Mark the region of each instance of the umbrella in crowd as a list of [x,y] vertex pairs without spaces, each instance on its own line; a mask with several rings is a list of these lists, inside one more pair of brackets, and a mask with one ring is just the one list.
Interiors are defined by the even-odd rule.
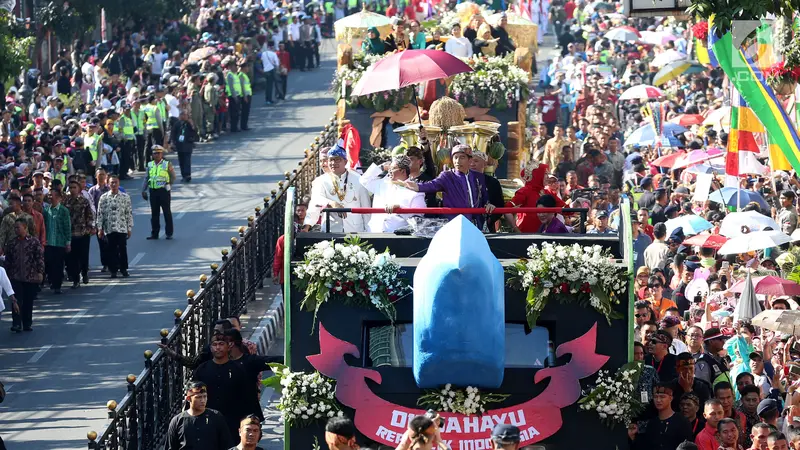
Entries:
[[196,50],[190,53],[187,59],[188,64],[199,62],[206,59],[211,56],[217,53],[217,49],[214,47],[205,47]]
[[719,126],[727,128],[731,127],[730,126],[730,120],[731,106],[724,106],[711,111],[707,114],[706,118],[703,122],[703,125],[708,125]]
[[687,168],[686,171],[690,173],[705,174],[711,174],[715,172],[719,175],[725,175],[725,168],[723,165],[709,164],[697,164]]
[[676,50],[671,49],[657,55],[650,64],[651,66],[659,68],[659,69],[671,63],[688,59],[687,55]]
[[722,255],[735,254],[739,254],[776,247],[792,241],[790,236],[778,230],[772,230],[768,231],[758,231],[739,235],[728,240],[717,252]]
[[724,218],[720,227],[720,234],[729,237],[733,237],[738,236],[747,232],[758,231],[762,231],[768,228],[775,230],[781,229],[777,222],[770,217],[759,213],[755,211],[747,211],[745,212],[736,212],[730,213]]
[[728,239],[727,237],[717,234],[711,234],[705,233],[696,235],[684,240],[682,244],[688,246],[698,246],[704,248],[720,249]]
[[711,223],[702,217],[694,214],[689,214],[678,217],[674,219],[667,220],[665,224],[667,231],[667,236],[671,235],[674,230],[680,227],[682,228],[685,235],[691,235],[698,234],[713,227]]
[[674,41],[678,39],[678,37],[671,33],[664,31],[641,31],[641,41],[653,45],[664,45],[671,41]]
[[796,310],[777,310],[772,309],[768,310],[764,310],[753,318],[752,324],[759,327],[774,331],[780,334],[787,334],[797,336],[797,331],[800,331],[800,311]]
[[693,150],[683,155],[672,167],[673,169],[684,168],[694,165],[699,164],[712,159],[721,157],[725,155],[724,151],[718,148],[709,148],[705,150]]
[[734,310],[733,318],[735,322],[738,321],[749,321],[758,315],[762,310],[757,298],[750,272],[748,272],[745,280],[741,282],[742,286],[741,290],[742,294]]
[[687,129],[677,124],[665,123],[663,128],[663,132],[662,136],[657,136],[654,128],[651,124],[647,124],[634,131],[625,141],[625,146],[634,145],[638,145],[642,146],[649,145],[653,145],[659,141],[667,141],[665,146],[676,147],[681,144],[675,136],[676,135],[687,131]]
[[[336,39],[341,42],[349,42],[354,39],[361,39],[366,36],[369,28],[376,27],[382,36],[386,36],[391,33],[392,27],[390,18],[382,14],[378,14],[362,9],[360,12],[350,15],[339,20],[334,23],[334,27]],[[366,9],[366,2],[364,6]]]
[[766,200],[759,193],[745,189],[730,187],[723,187],[722,189],[715,191],[709,195],[709,200],[717,203],[721,203],[730,206],[742,208],[751,202],[755,202],[766,211],[770,211],[770,206]]
[[629,100],[638,99],[642,100],[659,98],[665,95],[663,91],[653,86],[647,85],[637,85],[626,90],[619,98],[619,100]]
[[651,164],[660,167],[671,168],[684,156],[684,152],[679,151],[674,153],[673,153],[662,156],[652,161]]
[[[756,294],[776,296],[795,296],[800,295],[800,284],[793,281],[774,276],[753,277],[751,282]],[[748,280],[738,281],[729,288],[729,292],[740,293],[746,292],[747,288],[746,284],[750,277],[748,277]]]
[[697,62],[685,60],[676,60],[665,65],[657,72],[653,79],[653,85],[659,86],[665,84],[670,81],[677,78],[682,75],[688,74],[701,73],[707,70],[706,68]]
[[627,42],[637,42],[639,39],[639,35],[638,31],[630,27],[618,27],[608,31],[604,37],[610,40],[616,41]]
[[698,114],[681,114],[672,118],[668,122],[677,124],[685,127],[689,127],[693,125],[698,125],[702,124],[705,119],[702,115]]

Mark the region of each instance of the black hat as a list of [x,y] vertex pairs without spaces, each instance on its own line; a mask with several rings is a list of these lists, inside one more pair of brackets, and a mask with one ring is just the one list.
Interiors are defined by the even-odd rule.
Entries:
[[779,405],[777,401],[773,399],[769,398],[770,399],[765,399],[760,402],[757,407],[756,411],[758,416],[761,416],[765,414],[773,411],[777,411],[779,409]]
[[510,444],[519,443],[521,439],[520,436],[520,431],[518,427],[508,424],[502,423],[497,425],[496,425],[492,431],[491,438],[495,443],[506,444]]

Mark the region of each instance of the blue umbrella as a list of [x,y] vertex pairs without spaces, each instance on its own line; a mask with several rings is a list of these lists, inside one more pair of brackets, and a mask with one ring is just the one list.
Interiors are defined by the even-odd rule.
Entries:
[[[660,140],[656,135],[656,132],[652,124],[646,124],[633,132],[625,141],[625,146],[635,145],[644,146],[653,145]],[[664,123],[663,129],[661,137],[665,138],[669,141],[669,146],[676,147],[680,145],[680,140],[679,142],[675,135],[688,131],[688,129],[680,125],[671,123]]]
[[[740,208],[745,206],[751,202],[757,202],[764,211],[769,211],[770,207],[766,200],[758,193],[753,191],[731,187],[725,187],[710,194],[709,200],[718,203],[722,203],[729,206],[736,206],[737,198],[739,202],[738,207]],[[739,197],[739,191],[741,191],[741,195]]]
[[665,221],[665,225],[667,229],[667,236],[670,236],[672,232],[680,226],[683,230],[684,234],[689,235],[696,235],[703,231],[713,228],[714,225],[699,215],[689,214]]

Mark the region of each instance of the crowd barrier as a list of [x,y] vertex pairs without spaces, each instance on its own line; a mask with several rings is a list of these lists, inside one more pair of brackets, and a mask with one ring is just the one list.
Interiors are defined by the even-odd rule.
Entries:
[[[338,137],[338,121],[333,117],[305,152],[305,156],[296,169],[285,173],[285,178],[263,201],[263,207],[255,207],[255,214],[247,218],[247,226],[238,228],[238,237],[231,237],[231,246],[222,250],[222,262],[210,264],[211,275],[200,275],[200,289],[187,291],[187,309],[174,311],[174,327],[161,330],[161,342],[172,350],[188,357],[196,356],[210,340],[214,321],[246,312],[248,303],[255,299],[256,291],[264,287],[264,280],[271,276],[276,240],[283,234],[285,210],[288,196],[295,192],[300,197],[310,192],[312,182],[318,174],[318,153],[320,147],[333,145]],[[139,375],[131,374],[127,376],[127,393],[119,402],[112,400],[107,403],[109,421],[100,432],[90,431],[87,435],[89,449],[124,450],[154,450],[163,448],[169,423],[172,417],[180,412],[183,406],[185,390],[192,372],[160,350],[144,352],[144,369]]]

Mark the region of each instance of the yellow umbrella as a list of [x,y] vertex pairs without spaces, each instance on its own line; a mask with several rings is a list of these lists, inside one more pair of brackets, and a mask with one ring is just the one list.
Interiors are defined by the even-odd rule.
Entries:
[[498,26],[501,20],[503,14],[505,14],[507,21],[505,28],[511,38],[517,47],[527,47],[531,48],[534,54],[538,51],[538,25],[510,10],[506,12],[493,14],[486,18],[487,22],[493,26]]
[[341,42],[348,43],[355,39],[365,39],[369,28],[373,27],[377,28],[383,38],[390,34],[392,30],[390,18],[362,9],[360,12],[350,15],[335,22],[334,25],[336,39]]
[[654,77],[652,84],[656,86],[662,85],[680,76],[685,74],[700,73],[706,71],[705,67],[696,62],[685,60],[681,60],[670,63],[661,68]]

